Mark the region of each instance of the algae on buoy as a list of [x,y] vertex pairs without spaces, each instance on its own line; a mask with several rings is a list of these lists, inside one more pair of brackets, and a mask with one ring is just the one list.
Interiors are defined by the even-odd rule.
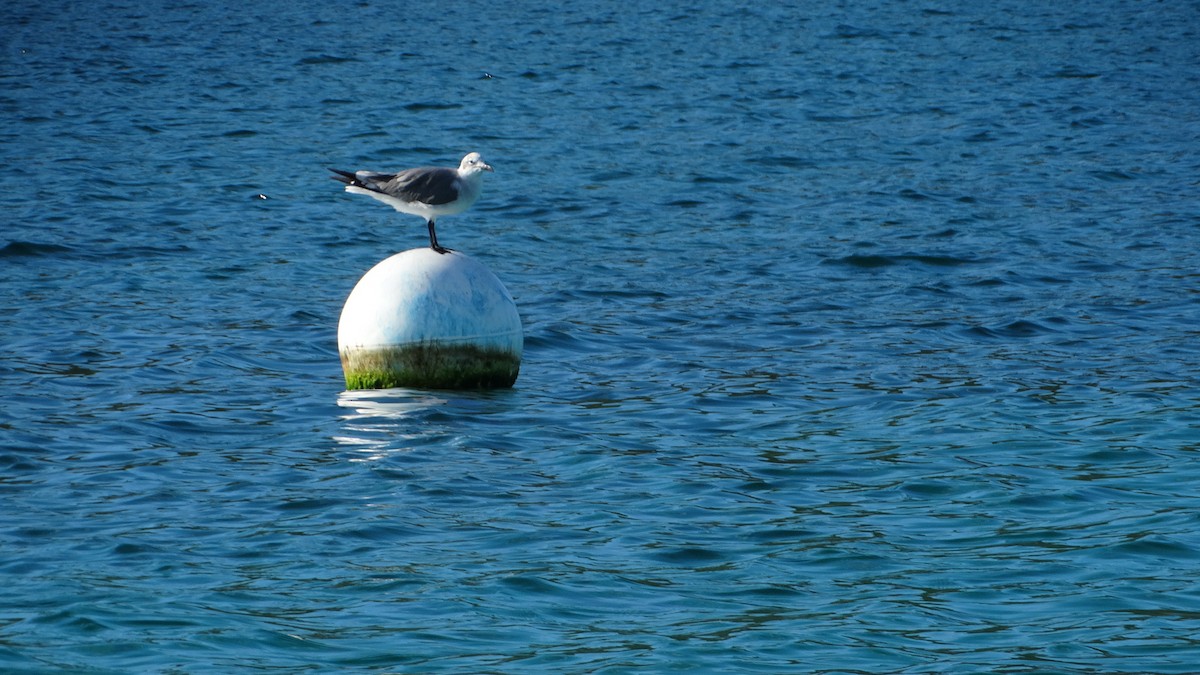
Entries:
[[367,272],[351,292],[343,308],[338,329],[338,346],[348,390],[402,387],[458,389],[511,387],[517,379],[523,346],[523,331],[515,302],[498,278],[485,266],[469,256],[453,251],[441,254],[428,247],[395,254]]

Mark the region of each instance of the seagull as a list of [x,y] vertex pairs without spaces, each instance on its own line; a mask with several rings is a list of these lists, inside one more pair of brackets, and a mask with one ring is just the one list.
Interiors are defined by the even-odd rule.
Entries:
[[472,152],[463,157],[457,169],[446,167],[423,167],[408,169],[390,174],[362,170],[351,172],[329,168],[334,174],[331,178],[345,184],[345,192],[364,194],[391,206],[399,212],[423,217],[427,223],[431,248],[442,255],[451,250],[439,245],[435,231],[435,220],[440,216],[458,214],[468,209],[480,197],[482,171],[494,171],[477,152]]

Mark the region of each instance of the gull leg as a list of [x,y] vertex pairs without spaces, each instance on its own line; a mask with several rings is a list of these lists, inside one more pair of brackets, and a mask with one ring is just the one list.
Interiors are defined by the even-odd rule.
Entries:
[[439,245],[436,237],[434,220],[431,219],[427,221],[427,225],[430,239],[430,244],[431,248],[440,254],[444,254],[450,251],[450,250]]

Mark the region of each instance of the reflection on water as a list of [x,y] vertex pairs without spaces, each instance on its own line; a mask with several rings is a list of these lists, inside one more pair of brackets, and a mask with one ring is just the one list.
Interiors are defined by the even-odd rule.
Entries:
[[429,431],[414,432],[417,420],[421,413],[445,405],[449,400],[419,390],[399,389],[344,391],[339,394],[336,404],[347,411],[342,417],[344,434],[333,437],[334,441],[362,455],[351,461],[370,461],[379,459],[390,453],[400,452],[432,435]]

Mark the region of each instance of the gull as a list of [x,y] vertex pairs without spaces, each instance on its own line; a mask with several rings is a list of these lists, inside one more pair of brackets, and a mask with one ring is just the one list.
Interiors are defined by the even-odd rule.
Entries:
[[494,171],[477,152],[472,152],[463,157],[457,169],[446,167],[423,167],[407,169],[394,173],[380,173],[362,170],[351,172],[329,168],[335,175],[330,177],[345,184],[345,192],[364,194],[391,206],[399,212],[419,216],[426,219],[431,248],[442,255],[451,250],[439,245],[435,230],[435,221],[440,216],[458,214],[468,209],[480,196],[483,171]]

